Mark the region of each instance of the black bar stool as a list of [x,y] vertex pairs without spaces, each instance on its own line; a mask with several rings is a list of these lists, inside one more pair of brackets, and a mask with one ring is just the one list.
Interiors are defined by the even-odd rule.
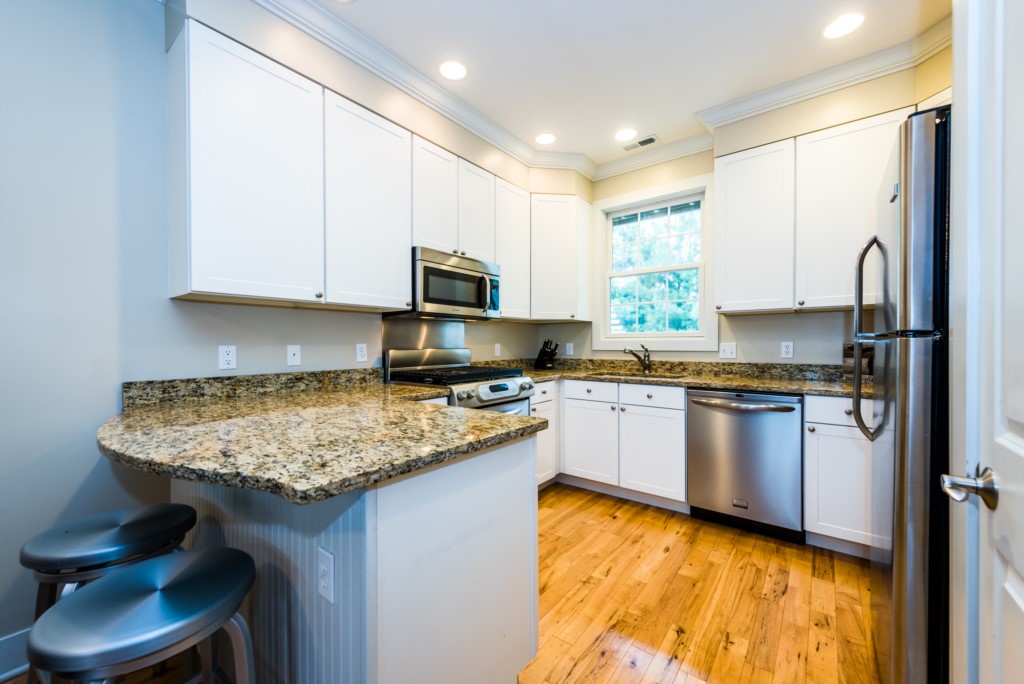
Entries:
[[20,563],[31,571],[39,584],[35,615],[36,620],[58,599],[62,584],[64,593],[82,583],[97,579],[121,566],[170,552],[179,546],[187,533],[196,524],[196,512],[192,507],[182,504],[158,504],[109,511],[89,516],[49,529],[26,542],[20,551]]
[[171,658],[224,628],[231,642],[236,684],[250,684],[253,680],[254,663],[250,632],[238,610],[255,579],[255,565],[250,555],[234,548],[187,551],[151,558],[120,569],[77,590],[59,601],[37,620],[28,635],[28,657],[32,668],[78,682],[102,682],[112,684],[116,677]]

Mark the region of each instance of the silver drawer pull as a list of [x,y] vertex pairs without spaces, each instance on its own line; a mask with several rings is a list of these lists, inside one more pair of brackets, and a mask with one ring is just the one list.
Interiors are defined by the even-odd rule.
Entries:
[[843,412],[848,416],[852,416],[853,414],[853,410],[852,408],[848,408]]
[[617,408],[613,405],[614,406],[610,406],[610,409],[613,411]]
[[813,426],[808,426],[807,429],[808,432],[814,433],[816,430],[817,429]]
[[593,392],[591,388],[587,388],[586,391],[588,394]]
[[763,404],[743,404],[698,398],[690,399],[696,404],[716,408],[720,408],[748,412],[793,412],[796,408],[791,405]]
[[651,393],[649,393],[645,396],[649,399],[651,399],[653,398],[653,394]]

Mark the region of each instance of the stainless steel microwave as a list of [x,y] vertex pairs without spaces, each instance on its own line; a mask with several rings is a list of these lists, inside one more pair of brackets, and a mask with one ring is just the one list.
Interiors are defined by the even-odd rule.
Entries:
[[423,247],[413,247],[413,315],[421,317],[437,317],[476,320],[500,319],[500,269],[498,265]]

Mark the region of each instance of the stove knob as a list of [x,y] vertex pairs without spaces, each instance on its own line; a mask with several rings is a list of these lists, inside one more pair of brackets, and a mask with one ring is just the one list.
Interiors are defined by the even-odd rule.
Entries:
[[476,391],[471,389],[466,392],[468,398],[475,398],[476,396]]
[[531,389],[535,386],[533,382],[529,381],[525,381],[521,384],[521,388],[525,390],[529,390]]
[[468,393],[464,390],[457,392],[457,399],[462,400],[466,399],[468,395]]

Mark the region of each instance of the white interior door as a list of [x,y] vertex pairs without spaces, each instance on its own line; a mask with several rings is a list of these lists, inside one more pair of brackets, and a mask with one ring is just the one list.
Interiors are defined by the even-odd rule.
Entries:
[[[967,418],[961,431],[954,424],[951,468],[991,467],[998,476],[999,496],[997,508],[990,510],[974,496],[956,507],[953,522],[953,647],[960,632],[968,645],[966,655],[953,654],[953,680],[1000,683],[1020,681],[1024,667],[1024,507],[1024,358],[1017,347],[1024,332],[1024,271],[1019,267],[1024,259],[1024,161],[1019,152],[1024,146],[1024,133],[1011,115],[1024,107],[1024,45],[1014,31],[1024,24],[1024,3],[1000,0],[955,3],[956,102],[954,106],[954,251],[954,281],[954,314],[960,313],[967,341],[953,363],[954,412],[961,403]],[[971,592],[971,542],[975,519],[977,523],[977,593]],[[958,567],[966,569],[968,604],[957,602]],[[958,553],[958,524],[965,531],[963,549]],[[976,660],[970,644],[977,644]],[[959,372],[967,381],[958,383]]]

